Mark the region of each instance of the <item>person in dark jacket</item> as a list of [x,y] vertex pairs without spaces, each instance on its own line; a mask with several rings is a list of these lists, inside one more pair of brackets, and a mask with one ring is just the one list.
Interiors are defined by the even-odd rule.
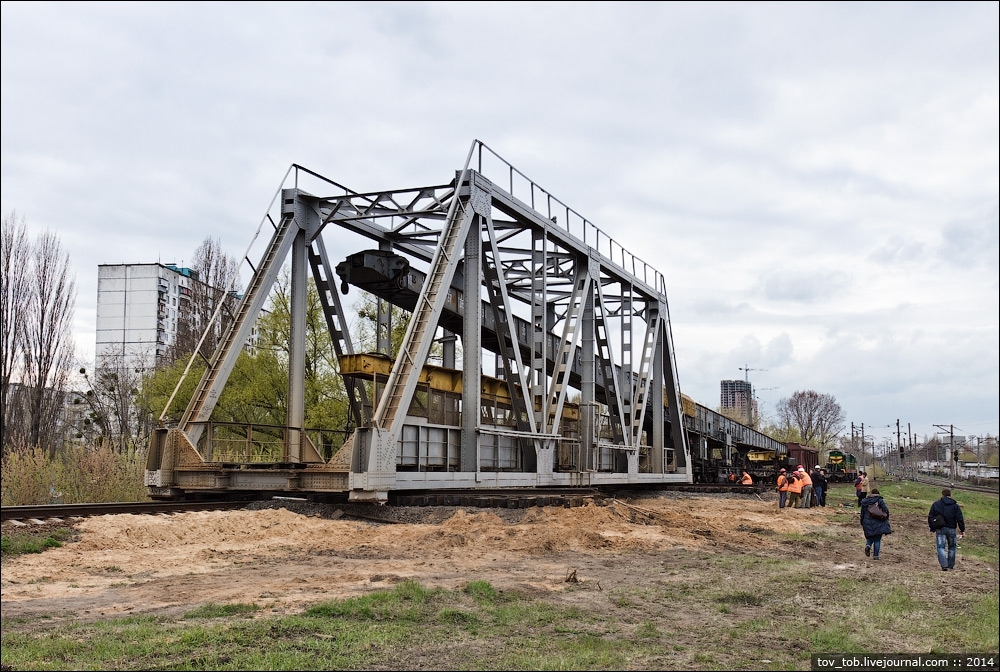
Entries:
[[826,497],[828,489],[828,480],[821,468],[817,466],[810,475],[813,485],[813,492],[815,505],[825,507],[826,505]]
[[[883,535],[892,534],[889,518],[889,510],[877,488],[871,490],[870,494],[861,501],[860,522],[866,539],[865,556],[871,556],[873,560],[879,560],[880,547]],[[887,515],[884,519],[874,518],[867,508],[873,503]]]
[[[936,544],[938,560],[942,571],[953,570],[955,566],[957,545],[956,528],[960,531],[960,538],[964,537],[965,529],[964,516],[956,500],[952,499],[950,489],[944,488],[942,492],[942,497],[933,503],[928,514],[928,526],[932,533],[936,533]],[[944,517],[944,527],[935,530],[931,522],[937,513]]]

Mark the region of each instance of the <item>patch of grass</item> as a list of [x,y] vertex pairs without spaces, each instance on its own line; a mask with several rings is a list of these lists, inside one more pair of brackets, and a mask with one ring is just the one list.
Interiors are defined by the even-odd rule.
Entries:
[[438,612],[437,619],[439,622],[462,626],[472,626],[478,624],[479,620],[477,614],[467,611],[458,609],[446,608]]
[[500,596],[493,586],[488,581],[470,581],[463,589],[463,592],[473,597],[478,601],[491,602],[496,602]]
[[962,628],[964,634],[959,639],[964,642],[963,650],[974,651],[994,651],[997,647],[997,634],[1000,629],[1000,591],[995,589],[970,598],[970,613],[972,614],[971,625]]
[[838,622],[831,625],[826,625],[812,631],[809,635],[809,639],[814,649],[818,653],[843,652],[857,651],[858,645],[854,638],[854,631],[849,623],[842,623]]
[[48,548],[54,548],[62,546],[63,542],[70,538],[72,531],[68,528],[58,528],[58,529],[42,533],[34,533],[26,532],[0,536],[0,553],[4,557],[14,557],[25,554],[41,553]]
[[259,611],[260,607],[254,603],[237,603],[223,604],[209,603],[184,614],[182,618],[187,619],[200,619],[223,618],[239,615],[243,615]]
[[427,590],[415,581],[409,580],[400,583],[391,591],[379,591],[363,596],[346,600],[323,603],[309,609],[306,615],[331,618],[354,619],[361,621],[377,620],[382,621],[415,620],[427,612],[428,600],[437,592]]
[[[730,553],[717,556],[712,559],[714,565],[721,568],[738,571],[773,566],[779,564],[784,564],[784,561],[775,558],[763,557],[752,555],[736,554]],[[797,535],[800,540],[804,537]]]
[[[954,604],[955,613],[937,612],[903,588],[871,583],[863,592],[845,591],[823,607],[833,617],[804,631],[802,623],[778,612],[772,618],[760,612],[770,593],[756,590],[753,584],[767,585],[763,575],[744,577],[747,587],[704,599],[695,591],[687,598],[688,623],[702,624],[683,641],[676,641],[677,632],[663,632],[665,621],[649,616],[649,604],[622,607],[611,622],[607,613],[560,607],[543,599],[515,592],[498,593],[488,582],[475,582],[458,591],[431,590],[411,581],[390,591],[323,603],[296,615],[245,617],[260,610],[253,604],[206,605],[175,620],[161,617],[132,617],[92,623],[61,622],[43,628],[38,619],[14,629],[14,619],[5,619],[2,646],[3,663],[15,669],[276,669],[395,669],[447,665],[454,669],[738,669],[748,651],[766,647],[769,669],[802,669],[811,652],[863,651],[879,647],[879,628],[909,630],[925,649],[990,650],[997,631],[997,592],[980,594]],[[969,617],[954,619],[959,611]],[[983,626],[968,627],[973,620]]]
[[733,591],[735,592],[726,593],[715,598],[717,602],[728,605],[747,606],[759,607],[763,605],[763,600],[758,594],[745,591]]
[[[934,501],[941,497],[941,487],[921,484],[907,481],[878,486],[880,493],[889,505],[891,511],[910,512],[926,515]],[[1000,512],[1000,501],[997,497],[982,493],[952,489],[952,496],[961,506],[966,523],[977,521],[996,521]]]

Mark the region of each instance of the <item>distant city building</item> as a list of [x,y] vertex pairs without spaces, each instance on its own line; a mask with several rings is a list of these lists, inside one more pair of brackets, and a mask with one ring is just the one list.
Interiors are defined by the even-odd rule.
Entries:
[[197,272],[169,264],[150,263],[146,264],[103,264],[98,266],[98,278],[96,328],[96,366],[99,370],[111,358],[126,358],[130,368],[148,372],[164,361],[177,339],[179,326],[191,311],[192,285],[199,280]]
[[[234,302],[229,310],[222,311],[222,321],[228,320],[242,296],[237,293],[210,286],[200,280],[198,271],[170,264],[146,263],[142,264],[103,264],[98,266],[95,367],[98,371],[112,369],[137,373],[142,376],[157,367],[170,363],[179,356],[188,356],[200,343],[202,354],[210,358],[222,336],[224,324],[216,320],[213,330],[200,341],[221,299]],[[247,348],[256,342],[256,329],[251,332]]]
[[756,416],[758,409],[756,400],[753,394],[753,386],[744,380],[721,380],[720,385],[720,409],[724,411],[729,410],[738,410],[743,417],[747,416],[748,402],[750,405],[751,415]]
[[945,461],[954,460],[956,452],[960,455],[963,451],[968,450],[968,437],[961,435],[954,435],[954,446],[952,443],[952,437],[949,433],[938,436],[938,459]]

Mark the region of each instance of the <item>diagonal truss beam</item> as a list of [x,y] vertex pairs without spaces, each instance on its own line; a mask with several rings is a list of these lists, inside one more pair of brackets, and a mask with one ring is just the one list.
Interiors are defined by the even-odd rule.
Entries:
[[505,282],[499,270],[499,252],[491,220],[487,215],[484,228],[488,239],[482,249],[482,270],[491,309],[494,315],[495,331],[500,343],[500,353],[512,399],[518,430],[536,433],[536,421],[533,410],[528,408],[526,397],[530,388],[524,374],[524,369],[517,337],[513,331],[515,323],[510,310],[510,300]]
[[197,447],[204,423],[209,420],[241,351],[248,340],[256,320],[281,267],[291,248],[300,229],[292,213],[282,215],[262,259],[238,308],[234,319],[228,326],[222,340],[197,386],[179,424],[179,429],[185,433],[193,446]]

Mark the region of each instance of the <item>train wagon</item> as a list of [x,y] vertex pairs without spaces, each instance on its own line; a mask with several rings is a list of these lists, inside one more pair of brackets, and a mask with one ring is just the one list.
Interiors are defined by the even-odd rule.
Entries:
[[789,468],[796,468],[801,465],[807,472],[812,470],[818,464],[819,450],[813,447],[804,445],[797,443],[788,443],[788,460]]

